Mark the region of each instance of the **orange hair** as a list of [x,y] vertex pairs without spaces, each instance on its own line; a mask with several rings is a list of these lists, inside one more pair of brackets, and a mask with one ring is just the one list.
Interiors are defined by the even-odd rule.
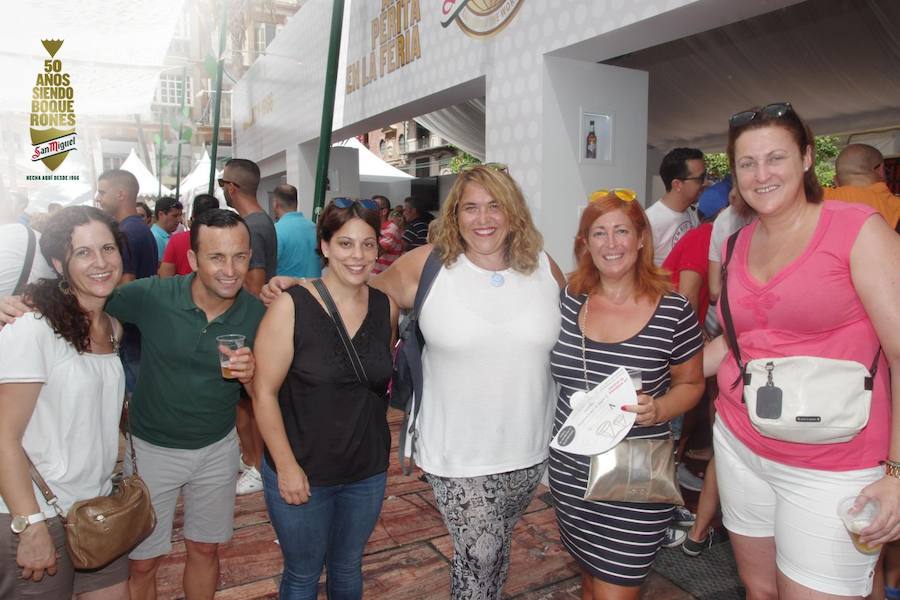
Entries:
[[636,230],[641,243],[635,266],[635,283],[638,297],[645,296],[655,300],[671,290],[671,281],[668,272],[654,265],[652,233],[644,211],[637,200],[625,201],[611,193],[590,203],[584,210],[580,219],[574,245],[574,255],[577,268],[568,275],[568,285],[573,294],[587,294],[595,289],[602,288],[601,276],[589,251],[587,243],[590,227],[600,217],[615,210],[620,210],[628,216]]

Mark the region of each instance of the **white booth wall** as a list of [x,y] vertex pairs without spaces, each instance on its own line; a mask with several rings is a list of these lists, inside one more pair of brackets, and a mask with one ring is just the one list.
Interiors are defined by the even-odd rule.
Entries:
[[[509,0],[502,6],[517,7],[505,28],[488,37],[470,37],[454,23],[441,27],[441,3],[417,0],[398,4],[418,7],[422,18],[417,24],[422,56],[355,89],[347,90],[347,66],[374,53],[379,56],[380,46],[373,33],[385,2],[370,0],[346,1],[332,139],[343,139],[474,98],[486,98],[486,160],[505,163],[520,185],[537,222],[543,230],[546,244],[564,269],[571,266],[571,243],[580,207],[590,192],[600,185],[631,186],[646,200],[657,164],[647,165],[647,77],[644,73],[597,65],[596,62],[774,9],[797,0],[766,0],[756,3],[722,0]],[[312,203],[332,3],[328,0],[308,0],[233,89],[234,143],[240,156],[260,161],[284,151],[287,181],[301,189],[301,207],[308,212]],[[575,154],[581,110],[614,115],[614,160],[608,165],[578,163]],[[333,149],[332,166],[349,167]]]

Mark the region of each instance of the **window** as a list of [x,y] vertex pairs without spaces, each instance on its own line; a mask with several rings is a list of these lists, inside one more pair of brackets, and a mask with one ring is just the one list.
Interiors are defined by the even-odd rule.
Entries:
[[128,156],[112,155],[108,155],[103,157],[104,171],[119,169],[124,162]]
[[255,27],[255,46],[254,48],[257,54],[262,54],[274,38],[276,31],[275,25],[271,23],[257,23]]
[[400,153],[405,153],[407,152],[405,135],[401,134],[400,135],[398,139]]
[[416,159],[415,166],[415,177],[430,177],[430,158],[420,158]]
[[379,143],[379,152],[380,156],[384,157],[385,156],[386,148],[386,143],[384,139],[381,139]]
[[[182,97],[182,93],[184,84],[184,80],[181,75],[167,74],[160,75],[160,85],[157,91],[155,103],[167,105],[180,105]],[[187,85],[186,94],[184,99],[186,105],[192,105],[193,99],[191,79],[187,78]]]

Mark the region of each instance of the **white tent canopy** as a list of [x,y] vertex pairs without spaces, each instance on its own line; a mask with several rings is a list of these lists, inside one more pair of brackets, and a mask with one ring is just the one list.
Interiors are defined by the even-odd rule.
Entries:
[[138,181],[139,185],[139,196],[150,196],[157,197],[160,193],[163,195],[169,195],[174,192],[166,186],[161,186],[159,181],[147,168],[135,153],[133,148],[120,168],[134,174]]
[[[185,203],[189,202],[193,197],[199,194],[207,193],[208,189],[211,160],[208,152],[204,149],[203,155],[193,169],[180,183],[180,191],[181,201]],[[216,170],[215,175],[216,179],[220,178],[222,174],[221,170]],[[214,185],[214,192],[216,188]]]
[[332,145],[338,147],[344,147],[356,149],[359,153],[359,178],[361,182],[367,182],[388,183],[412,179],[414,179],[414,177],[392,166],[385,162],[373,153],[354,137]]

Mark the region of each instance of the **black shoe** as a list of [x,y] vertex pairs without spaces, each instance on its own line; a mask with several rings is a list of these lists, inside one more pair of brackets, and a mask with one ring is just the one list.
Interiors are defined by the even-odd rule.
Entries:
[[713,528],[709,528],[705,537],[699,541],[692,540],[688,534],[681,546],[684,553],[692,557],[698,557],[703,551],[711,546],[713,542],[715,532]]

